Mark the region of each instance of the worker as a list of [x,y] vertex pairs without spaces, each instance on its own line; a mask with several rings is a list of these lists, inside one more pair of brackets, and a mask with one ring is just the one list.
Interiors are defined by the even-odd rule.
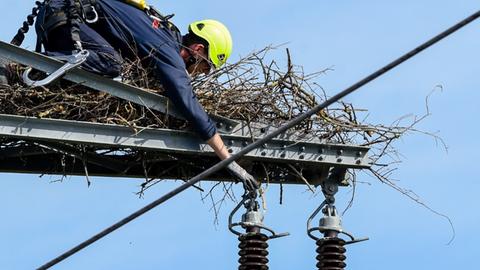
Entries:
[[[232,40],[228,29],[220,22],[213,20],[201,20],[190,24],[187,34],[182,36],[176,27],[164,16],[147,6],[144,0],[48,0],[40,11],[35,26],[38,38],[37,47],[43,45],[45,54],[50,56],[69,55],[83,49],[89,52],[88,58],[82,65],[83,69],[112,78],[120,75],[123,59],[141,59],[144,66],[151,68],[156,79],[163,85],[166,95],[193,126],[198,135],[209,144],[219,158],[223,160],[230,156],[213,122],[200,104],[192,89],[190,76],[209,73],[212,68],[218,68],[223,65],[231,54]],[[257,181],[236,162],[232,162],[228,167],[231,173],[244,183],[249,190],[258,188]]]

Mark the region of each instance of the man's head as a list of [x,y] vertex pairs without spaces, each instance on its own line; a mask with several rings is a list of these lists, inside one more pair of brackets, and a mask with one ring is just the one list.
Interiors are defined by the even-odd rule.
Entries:
[[202,74],[200,73],[208,74],[212,68],[218,68],[224,64],[230,55],[232,50],[232,40],[229,30],[221,23],[214,20],[201,20],[193,23],[189,25],[189,33],[183,37],[183,48],[181,52],[181,55],[185,62],[187,67],[187,71],[192,75]]

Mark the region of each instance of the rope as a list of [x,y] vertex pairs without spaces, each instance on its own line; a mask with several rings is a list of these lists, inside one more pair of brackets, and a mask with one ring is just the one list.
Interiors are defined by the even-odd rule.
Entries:
[[29,32],[30,26],[34,25],[35,19],[38,15],[40,8],[45,4],[39,1],[36,1],[35,4],[36,6],[32,8],[32,10],[31,14],[27,16],[27,18],[19,29],[17,33],[14,37],[10,43],[17,46],[20,46],[23,42],[25,38],[25,34]]

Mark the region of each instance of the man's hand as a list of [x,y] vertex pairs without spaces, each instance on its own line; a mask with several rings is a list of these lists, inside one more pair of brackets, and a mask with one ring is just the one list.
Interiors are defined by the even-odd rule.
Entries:
[[[232,174],[237,178],[244,184],[244,188],[250,192],[255,191],[260,187],[260,184],[256,181],[252,175],[251,175],[235,162],[231,162],[227,167]],[[212,148],[220,159],[223,160],[229,158],[230,154],[227,149],[218,133],[217,133],[211,138],[207,142]]]
[[227,167],[231,173],[242,181],[244,185],[244,188],[248,190],[249,191],[256,191],[260,186],[259,184],[252,175],[251,175],[244,169],[234,161],[234,162],[230,163]]

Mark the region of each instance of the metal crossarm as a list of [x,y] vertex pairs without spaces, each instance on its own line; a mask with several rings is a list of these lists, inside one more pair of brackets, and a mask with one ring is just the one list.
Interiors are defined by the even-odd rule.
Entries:
[[[69,81],[86,86],[99,91],[107,93],[119,98],[130,101],[137,104],[145,106],[153,110],[168,114],[177,118],[184,119],[183,115],[174,108],[168,98],[154,93],[107,78],[88,72],[79,68],[73,68],[62,78]],[[62,67],[64,63],[44,55],[29,51],[13,45],[0,41],[0,56],[11,61],[25,65],[42,71],[48,73],[53,73]],[[239,122],[223,117],[215,115],[209,115],[213,120],[217,122],[219,132],[224,133],[230,133],[235,129]]]
[[[90,175],[114,177],[149,177],[167,179],[177,179],[181,176],[190,178],[218,161],[212,149],[193,132],[165,129],[142,129],[135,131],[131,128],[123,126],[65,120],[43,119],[10,115],[0,115],[0,171],[7,172],[83,175],[87,169]],[[297,140],[295,132],[281,134],[275,139],[246,155],[241,161],[248,167],[267,166],[280,174],[277,178],[271,179],[272,183],[304,183],[300,174],[326,176],[331,168],[338,167],[363,169],[371,166],[372,162],[367,155],[369,147],[331,144],[314,141]],[[182,115],[175,109],[166,97],[76,68],[71,68],[62,78],[169,115],[177,118],[184,119]],[[275,127],[260,123],[244,123],[215,115],[209,115],[217,124],[218,132],[226,134],[221,137],[232,155],[241,151],[252,142],[260,139]],[[0,41],[0,57],[50,74],[55,72],[65,64],[52,58]],[[146,155],[142,159],[131,154],[103,155],[98,152],[113,149],[140,151]],[[224,171],[211,176],[211,180],[233,181],[232,176]],[[165,170],[152,169],[146,174],[144,164],[139,165],[138,160],[143,160],[147,155],[150,167],[169,168]],[[296,176],[284,175],[285,169],[277,169],[296,166],[293,170]],[[188,169],[170,169],[181,163]],[[10,146],[2,148],[1,140],[7,141]],[[313,185],[321,179],[311,179]]]
[[[131,128],[117,125],[50,119],[42,119],[10,115],[0,115],[0,137],[39,141],[62,142],[62,143],[95,145],[105,147],[114,147],[152,150],[164,153],[169,153],[193,156],[215,156],[214,152],[206,143],[202,141],[192,132],[164,129],[143,129],[136,132]],[[361,169],[370,167],[372,162],[367,155],[369,148],[358,146],[278,139],[274,139],[267,144],[247,154],[245,158],[258,161],[295,164],[300,163],[315,165],[327,165]],[[232,135],[224,135],[222,138],[232,154],[239,152],[251,142],[252,138],[246,136]]]

